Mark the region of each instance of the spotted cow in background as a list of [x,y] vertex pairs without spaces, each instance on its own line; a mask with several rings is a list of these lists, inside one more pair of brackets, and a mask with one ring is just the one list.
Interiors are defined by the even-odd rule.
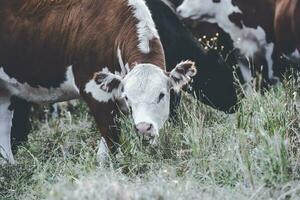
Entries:
[[[249,79],[247,73],[244,77],[238,65],[241,64],[242,59],[238,52],[234,49],[233,42],[229,34],[224,31],[217,23],[212,23],[205,21],[194,20],[187,18],[180,18],[184,24],[189,30],[200,42],[206,49],[213,49],[219,52],[222,56],[226,63],[233,71],[235,75],[235,84],[238,84],[244,85]],[[183,0],[161,0],[167,4],[176,12],[177,7],[179,7],[183,2]],[[239,83],[237,83],[237,79]]]
[[300,63],[300,0],[275,0],[276,4],[275,13],[275,18],[274,22],[276,39],[280,49],[283,54],[289,59],[297,63]]
[[103,0],[93,1],[89,0],[75,1],[46,1],[38,2],[33,0],[21,1],[2,0],[0,4],[0,62],[0,139],[1,153],[8,162],[15,163],[11,149],[10,137],[13,114],[12,98],[16,96],[31,102],[43,103],[63,101],[81,97],[88,104],[107,146],[112,150],[114,146],[114,142],[118,142],[118,133],[114,118],[118,114],[117,103],[126,107],[131,107],[131,112],[138,134],[154,138],[169,116],[170,89],[178,90],[190,81],[192,76],[197,73],[193,62],[181,62],[170,73],[166,73],[164,52],[150,12],[143,0]]
[[[184,0],[181,6],[178,7],[177,11],[182,17],[197,20],[206,21],[212,23],[216,23],[227,33],[228,33],[233,41],[233,45],[240,55],[240,61],[239,65],[243,75],[247,81],[250,81],[254,75],[255,71],[260,71],[261,66],[263,66],[262,70],[263,78],[268,84],[273,84],[278,82],[278,77],[274,73],[274,51],[274,47],[274,30],[273,26],[274,12],[274,2],[268,0],[264,1],[260,0]],[[252,61],[255,70],[249,70],[249,63],[247,60]]]

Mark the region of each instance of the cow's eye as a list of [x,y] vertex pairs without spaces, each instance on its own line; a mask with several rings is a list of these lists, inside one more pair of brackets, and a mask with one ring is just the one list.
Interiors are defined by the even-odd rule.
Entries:
[[165,96],[165,94],[164,93],[160,93],[159,97],[158,98],[158,103],[160,103],[160,102]]
[[125,94],[124,98],[127,102],[128,100],[128,98]]

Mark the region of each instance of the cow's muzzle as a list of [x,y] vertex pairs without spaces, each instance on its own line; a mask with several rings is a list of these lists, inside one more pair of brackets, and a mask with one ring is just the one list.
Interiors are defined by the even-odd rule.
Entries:
[[142,139],[151,143],[153,143],[150,141],[153,141],[157,135],[156,130],[153,124],[151,123],[145,122],[141,122],[135,125],[135,127],[136,131],[140,137],[144,138]]

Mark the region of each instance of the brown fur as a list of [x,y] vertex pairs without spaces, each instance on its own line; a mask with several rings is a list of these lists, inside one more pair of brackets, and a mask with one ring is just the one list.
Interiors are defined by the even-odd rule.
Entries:
[[299,52],[300,50],[300,1],[298,0],[276,0],[276,13],[274,22],[276,38],[279,46],[283,53],[288,54],[294,52],[297,48]]

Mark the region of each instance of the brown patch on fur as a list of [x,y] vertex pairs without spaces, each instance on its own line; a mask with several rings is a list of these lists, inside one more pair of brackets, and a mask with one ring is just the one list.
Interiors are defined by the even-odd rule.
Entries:
[[38,16],[43,13],[48,11],[52,11],[50,10],[55,7],[59,7],[64,8],[67,3],[67,7],[70,7],[75,4],[80,2],[82,0],[32,0],[31,3],[25,4],[21,4],[19,11],[19,13],[20,15],[30,17],[28,16],[34,17]]
[[275,19],[274,21],[276,38],[280,48],[284,53],[289,54],[293,52],[297,49],[300,51],[300,1],[296,0],[276,0],[276,10]]

